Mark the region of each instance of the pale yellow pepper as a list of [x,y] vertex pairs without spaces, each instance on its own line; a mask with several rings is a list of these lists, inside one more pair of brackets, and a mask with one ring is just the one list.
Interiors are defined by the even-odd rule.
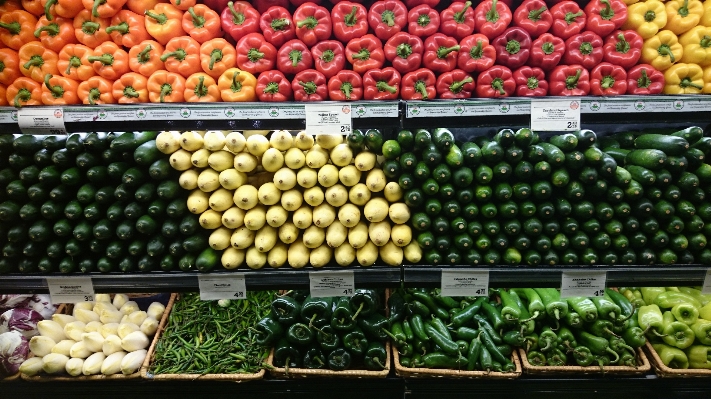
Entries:
[[699,65],[695,64],[680,63],[672,66],[664,72],[665,82],[664,94],[700,94],[704,88],[704,73],[702,69]]
[[703,67],[711,65],[711,27],[697,26],[679,37],[679,42],[683,47],[683,55],[680,62],[689,63],[694,63]]
[[703,4],[704,12],[701,19],[700,23],[701,25],[711,27],[711,1],[706,0]]
[[645,40],[642,50],[641,58],[644,63],[652,65],[656,69],[660,71],[664,71],[681,60],[683,53],[683,46],[679,43],[676,35],[672,32],[668,30],[663,30],[656,35],[649,39]]
[[705,94],[711,94],[711,66],[707,66],[703,71],[703,78],[704,84],[702,92]]
[[644,39],[649,39],[658,33],[667,23],[666,7],[661,1],[655,0],[649,0],[647,1],[633,4],[628,7],[628,16],[627,21],[623,24],[623,29],[634,30]]
[[685,32],[698,25],[704,12],[704,7],[700,0],[672,0],[666,3],[667,23],[664,28],[670,30],[676,34],[680,35]]

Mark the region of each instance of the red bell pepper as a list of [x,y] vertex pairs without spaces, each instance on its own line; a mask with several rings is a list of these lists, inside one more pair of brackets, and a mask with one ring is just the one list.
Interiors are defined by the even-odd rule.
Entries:
[[648,64],[640,64],[631,69],[630,70],[627,75],[627,94],[638,95],[653,95],[662,93],[665,85],[665,81],[664,74]]
[[422,100],[435,99],[437,93],[436,90],[436,78],[434,74],[431,70],[425,68],[421,68],[406,74],[402,77],[400,92],[401,90],[401,98],[404,100]]
[[603,47],[603,61],[622,66],[627,69],[631,68],[637,64],[641,56],[641,52],[644,40],[635,30],[614,31],[608,36]]
[[317,5],[319,5],[323,2],[320,0],[289,0],[292,6],[297,7],[299,7],[304,4],[308,2],[311,2]]
[[411,9],[408,14],[408,32],[413,35],[417,36],[421,38],[425,38],[439,31],[440,21],[439,13],[428,5],[426,4],[421,4]]
[[348,70],[342,70],[328,80],[329,99],[333,101],[351,101],[360,100],[363,95],[363,84],[361,76],[356,72]]
[[513,75],[516,85],[516,95],[522,97],[546,96],[548,89],[548,84],[545,78],[545,73],[541,68],[526,66],[524,66],[514,71]]
[[432,8],[436,7],[439,4],[440,0],[404,0],[404,2],[408,9],[412,9],[421,5],[425,5]]
[[603,58],[603,39],[592,31],[586,31],[581,34],[576,35],[571,37],[566,40],[566,51],[563,58],[563,63],[568,65],[579,64],[589,70],[593,68],[601,62]]
[[312,47],[311,54],[314,60],[315,69],[322,73],[328,79],[336,75],[340,71],[344,69],[346,60],[343,46],[340,42],[333,40],[329,40],[327,41],[323,41]]
[[307,69],[297,73],[292,82],[292,89],[294,93],[294,99],[297,101],[323,101],[328,100],[328,95],[327,80],[323,74],[313,69]]
[[582,65],[562,65],[555,68],[549,75],[549,95],[554,96],[583,96],[589,94],[590,90],[589,73]]
[[585,8],[585,12],[587,17],[586,25],[588,29],[599,35],[604,37],[616,30],[620,29],[627,19],[627,6],[623,0],[591,0]]
[[394,100],[398,98],[401,78],[400,74],[393,67],[388,67],[381,69],[372,69],[366,72],[363,77],[364,97],[365,100]]
[[221,21],[221,26],[224,32],[228,34],[236,42],[244,36],[251,33],[259,33],[259,28],[260,16],[259,12],[246,1],[238,1],[236,2],[230,1],[225,9],[220,13]]
[[476,86],[475,81],[469,73],[460,69],[455,69],[455,70],[441,74],[438,78],[436,84],[436,90],[439,98],[446,99],[453,99],[470,98]]
[[391,62],[393,67],[403,74],[414,71],[420,67],[422,61],[423,43],[419,37],[403,32],[399,32],[390,38],[386,43],[384,47],[384,51],[386,59]]
[[476,8],[474,12],[475,24],[477,33],[483,34],[491,40],[503,33],[509,25],[512,20],[512,14],[510,8],[503,2],[496,0],[484,0]]
[[265,41],[263,36],[258,33],[251,33],[240,39],[236,46],[237,56],[236,62],[238,67],[242,70],[255,74],[271,70],[275,67],[277,52],[276,48],[271,44]]
[[398,0],[380,0],[372,4],[368,13],[368,21],[371,28],[379,39],[383,40],[387,40],[395,34],[404,29],[408,21],[408,11],[404,3]]
[[379,68],[383,66],[385,58],[382,42],[378,38],[371,34],[367,34],[359,38],[356,38],[349,41],[345,49],[346,58],[351,64],[354,71],[363,74],[370,69]]
[[532,43],[531,53],[527,65],[540,68],[546,71],[550,71],[559,64],[566,49],[565,42],[560,38],[548,33],[544,33]]
[[505,66],[513,70],[525,65],[530,55],[531,43],[531,39],[529,35],[523,28],[517,27],[513,27],[506,30],[503,34],[492,41],[492,44],[496,50],[496,59],[498,64]]
[[230,0],[201,0],[200,2],[216,12],[218,12],[226,8],[229,1]]
[[330,12],[325,8],[317,5],[311,2],[308,2],[301,5],[294,13],[293,19],[296,26],[296,36],[308,46],[313,46],[321,41],[330,39],[332,31],[332,25]]
[[542,34],[548,32],[553,22],[553,17],[544,0],[525,0],[516,10],[514,13],[513,18],[514,25],[522,28],[528,32],[531,37],[535,39]]
[[477,97],[488,98],[507,97],[512,95],[515,93],[516,85],[510,69],[504,66],[496,65],[483,72],[477,77],[476,88]]
[[555,4],[551,9],[553,20],[550,30],[550,33],[565,40],[572,36],[581,33],[585,27],[586,21],[586,15],[575,1],[562,1],[562,2]]
[[291,83],[281,72],[274,70],[270,70],[261,73],[257,79],[256,92],[260,102],[279,102],[288,101],[293,98]]
[[602,95],[606,96],[613,95],[622,95],[627,93],[627,74],[625,70],[622,66],[612,64],[607,62],[603,62],[592,69],[590,73],[590,80],[591,94],[596,95]]
[[313,66],[313,59],[308,47],[301,41],[296,39],[295,39],[287,42],[280,48],[277,54],[277,69],[286,75],[294,75],[304,70],[311,69]]
[[458,68],[470,73],[475,72],[482,72],[488,69],[494,65],[496,58],[496,50],[493,45],[489,44],[489,39],[482,34],[473,34],[461,40],[457,63]]
[[336,38],[342,42],[346,43],[354,38],[360,37],[368,33],[369,26],[367,17],[368,15],[367,9],[361,4],[348,1],[342,1],[332,7],[331,16],[333,24],[333,33]]
[[456,68],[460,46],[455,38],[447,36],[441,33],[437,33],[426,39],[424,46],[423,63],[425,67],[439,73],[451,71]]
[[295,26],[292,20],[292,16],[286,8],[277,6],[273,6],[260,16],[259,26],[266,40],[276,47],[280,47],[288,41],[296,38]]
[[459,2],[454,2],[447,8],[440,13],[440,32],[446,35],[455,37],[460,40],[467,36],[473,34],[475,26],[474,15],[474,11],[471,7],[471,1],[466,1],[465,3]]
[[262,14],[266,13],[272,7],[280,7],[286,9],[288,8],[290,4],[288,0],[255,0],[251,2],[255,8]]

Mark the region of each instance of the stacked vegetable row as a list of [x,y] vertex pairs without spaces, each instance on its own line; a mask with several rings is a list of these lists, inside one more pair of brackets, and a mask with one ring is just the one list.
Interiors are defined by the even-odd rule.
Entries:
[[0,264],[0,272],[19,271],[23,273],[59,271],[63,273],[101,271],[148,271],[158,269],[171,270],[184,255],[189,257],[206,248],[208,242],[199,228],[197,217],[186,211],[185,200],[168,162],[155,147],[156,132],[130,132],[122,134],[106,133],[73,134],[68,137],[62,136],[0,135],[0,149],[6,162],[0,173],[1,198],[0,213],[3,254]]
[[384,305],[379,291],[366,289],[357,289],[351,297],[314,298],[302,291],[295,291],[274,300],[271,305],[271,312],[256,324],[257,344],[274,346],[273,366],[284,368],[328,369],[338,371],[349,369],[383,370],[386,366],[386,348],[385,343],[392,334],[389,330],[391,318],[386,318],[383,314]]
[[625,132],[598,140],[596,134],[589,130],[553,136],[546,143],[528,129],[513,130],[503,129],[492,138],[477,137],[472,141],[456,144],[452,133],[446,129],[416,130],[414,145],[401,146],[405,152],[399,156],[399,184],[405,192],[405,201],[413,210],[412,225],[427,264],[582,264],[634,264],[711,262],[711,251],[707,247],[711,216],[711,203],[705,198],[709,190],[702,185],[711,182],[711,165],[705,163],[711,139],[702,136],[702,128],[693,127],[663,134]]
[[190,192],[187,202],[188,211],[199,216],[200,225],[211,232],[207,251],[215,261],[197,269],[204,271],[214,267],[221,252],[221,264],[231,270],[245,263],[251,268],[258,269],[266,265],[277,268],[287,263],[295,269],[306,266],[321,267],[335,260],[339,265],[346,266],[356,261],[363,266],[370,266],[380,257],[389,265],[401,265],[404,257],[418,259],[419,247],[411,242],[411,229],[406,223],[411,215],[408,207],[401,201],[402,193],[397,183],[386,184],[385,174],[376,161],[376,154],[383,144],[382,134],[375,129],[364,134],[357,132],[350,136],[348,144],[341,135],[320,135],[315,138],[303,130],[295,138],[289,131],[274,131],[268,138],[261,134],[244,135],[238,132],[183,132],[162,132],[157,139],[158,149],[169,156],[172,167],[182,172],[179,185]]

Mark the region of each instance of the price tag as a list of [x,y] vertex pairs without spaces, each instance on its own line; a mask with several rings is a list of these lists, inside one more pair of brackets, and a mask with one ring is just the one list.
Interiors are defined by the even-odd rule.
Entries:
[[441,296],[488,296],[489,270],[442,270],[441,279]]
[[580,129],[580,100],[559,100],[557,101],[531,101],[531,129],[535,131],[574,131]]
[[200,299],[205,301],[227,299],[237,300],[246,299],[246,293],[247,293],[244,274],[241,273],[228,276],[222,276],[218,277],[205,275],[198,275],[198,282],[200,294]]
[[315,135],[323,134],[340,135],[348,134],[352,132],[352,120],[351,105],[347,104],[306,104],[305,109],[306,131]]
[[85,301],[94,301],[95,294],[93,284],[91,278],[85,277],[74,277],[68,278],[61,277],[57,278],[47,278],[46,280],[50,294],[50,300],[53,304],[68,303],[73,303]]
[[603,296],[606,285],[606,272],[590,271],[568,271],[562,273],[561,292],[561,298],[581,296],[586,297]]
[[708,269],[706,273],[702,289],[702,293],[705,294],[711,294],[711,269]]
[[23,107],[17,111],[18,123],[21,131],[26,134],[53,134],[58,135],[67,133],[64,122],[64,114],[63,109],[59,108],[41,107]]
[[323,272],[309,272],[310,288],[310,296],[315,297],[353,296],[355,288],[354,287],[354,275],[352,271],[336,271],[334,272],[327,271]]

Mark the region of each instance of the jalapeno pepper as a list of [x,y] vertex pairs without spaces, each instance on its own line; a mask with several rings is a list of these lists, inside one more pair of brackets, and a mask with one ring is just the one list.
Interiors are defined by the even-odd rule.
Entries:
[[454,315],[451,319],[452,326],[455,328],[459,328],[472,319],[474,315],[478,313],[482,305],[486,301],[487,297],[480,297],[473,303]]
[[467,370],[471,371],[476,369],[479,362],[481,352],[483,347],[483,343],[482,343],[478,334],[477,336],[471,340],[471,341],[467,355],[468,362],[467,366]]
[[482,329],[480,336],[483,346],[491,355],[492,359],[502,364],[503,368],[508,368],[506,365],[512,361],[502,354],[492,339],[486,331]]
[[430,352],[431,351],[431,347],[430,342],[426,341],[423,341],[418,338],[415,338],[412,342],[413,351],[416,353],[419,353],[423,355]]
[[489,303],[484,301],[481,308],[485,314],[487,318],[492,324],[493,328],[497,331],[499,331],[506,327],[506,323],[502,317],[500,312],[494,306]]
[[429,338],[445,353],[452,355],[456,355],[460,352],[457,344],[453,341],[442,334],[430,324],[425,324],[424,329]]
[[451,297],[441,296],[441,289],[438,288],[433,291],[431,296],[439,306],[447,309],[460,308],[460,302],[456,300]]
[[443,335],[449,339],[453,339],[452,338],[451,334],[448,328],[441,319],[435,317],[431,317],[433,318],[427,323],[433,326],[439,333]]
[[402,322],[402,326],[403,332],[406,338],[405,340],[409,342],[413,341],[414,339],[414,333],[412,329],[411,325],[408,319],[404,319]]
[[422,317],[418,314],[414,314],[411,319],[411,326],[415,337],[423,341],[429,341],[429,337],[426,333],[424,327],[424,323]]
[[588,298],[584,297],[570,297],[565,299],[572,310],[579,314],[582,319],[587,322],[594,322],[598,317],[598,313],[594,303]]
[[431,313],[438,317],[442,319],[447,319],[449,315],[447,311],[437,305],[432,297],[428,294],[424,292],[420,291],[416,291],[412,293],[414,298],[425,305],[429,309]]
[[416,353],[412,356],[411,361],[411,367],[418,368],[422,367],[424,366],[424,362],[422,358],[423,355],[421,355],[417,353]]
[[626,350],[630,350],[628,351],[634,352],[634,348],[626,344],[625,340],[621,338],[617,337],[610,337],[608,341],[609,341],[610,347],[611,349],[619,354],[621,354]]
[[503,342],[501,337],[498,333],[488,321],[482,316],[477,314],[473,318],[479,324],[479,329],[487,332],[488,334],[497,345]]
[[401,346],[406,344],[407,338],[404,331],[402,323],[395,321],[392,325],[389,332],[386,328],[384,332],[393,340],[394,346],[398,348]]
[[525,338],[520,331],[513,330],[506,332],[503,336],[503,341],[508,344],[514,346],[518,347],[522,347],[526,342]]
[[448,356],[447,354],[440,352],[435,352],[422,356],[422,359],[426,368],[432,368],[436,369],[438,368],[460,370],[463,368],[467,367],[468,360],[466,357],[459,355]]
[[468,327],[459,327],[455,332],[456,337],[459,339],[468,340],[468,341],[474,339],[479,336],[479,330]]

